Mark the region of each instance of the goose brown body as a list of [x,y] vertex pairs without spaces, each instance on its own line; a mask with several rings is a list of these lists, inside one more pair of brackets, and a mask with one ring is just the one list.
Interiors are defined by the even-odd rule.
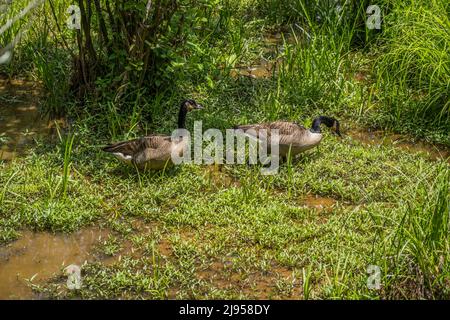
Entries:
[[[118,142],[105,146],[102,150],[112,154],[123,163],[134,166],[142,170],[151,169],[156,170],[160,170],[173,165],[172,155],[176,155],[181,158],[186,150],[188,141],[187,137],[174,137],[166,135],[160,135],[154,134],[131,140]],[[187,112],[197,109],[202,109],[203,107],[193,100],[185,100],[181,105],[178,117],[178,129],[185,129],[185,120]]]
[[120,142],[106,146],[102,149],[106,152],[112,153],[116,158],[125,163],[136,167],[143,170],[148,169],[160,170],[173,164],[171,160],[172,153],[177,154],[181,157],[187,146],[186,140],[180,138],[176,140],[169,136],[159,135],[151,135],[132,140]]
[[[289,153],[293,156],[315,147],[321,142],[323,136],[320,130],[320,123],[324,122],[327,126],[335,128],[337,134],[340,135],[339,128],[339,123],[336,119],[322,116],[323,117],[316,118],[313,123],[313,128],[308,129],[301,125],[294,122],[284,121],[278,121],[256,124],[240,125],[235,127],[235,129],[239,129],[244,131],[245,135],[259,140],[261,130],[265,130],[268,143],[273,130],[278,130],[279,140],[279,155],[282,157],[286,157]],[[270,148],[270,143],[268,145]]]

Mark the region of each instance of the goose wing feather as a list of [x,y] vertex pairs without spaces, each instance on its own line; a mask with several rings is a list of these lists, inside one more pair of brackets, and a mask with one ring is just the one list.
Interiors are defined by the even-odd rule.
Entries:
[[[235,129],[240,129],[244,131],[249,135],[254,137],[258,136],[260,130],[266,130],[268,138],[269,138],[271,134],[271,130],[278,129],[279,136],[280,140],[280,144],[289,144],[298,143],[299,139],[301,141],[306,134],[308,130],[304,127],[296,123],[285,121],[276,121],[267,123],[244,125],[236,126]],[[253,129],[249,131],[249,129]]]
[[141,143],[141,149],[133,155],[134,162],[139,165],[151,161],[164,161],[168,160],[171,156],[172,148],[173,145],[170,137],[163,136],[159,136],[152,139],[147,139]]
[[120,153],[126,156],[130,156],[134,158],[140,157],[140,159],[145,158],[149,160],[155,158],[156,160],[168,152],[170,153],[171,140],[171,136],[155,135],[150,135],[140,138],[111,144],[103,148],[103,151],[111,153]]

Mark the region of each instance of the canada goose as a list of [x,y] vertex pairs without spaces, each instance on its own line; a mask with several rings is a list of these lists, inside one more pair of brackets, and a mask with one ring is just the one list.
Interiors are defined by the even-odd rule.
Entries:
[[[157,135],[155,134],[127,141],[119,142],[105,146],[102,150],[112,154],[121,161],[129,165],[135,166],[139,169],[149,169],[160,170],[172,164],[171,157],[173,151],[181,157],[186,147],[187,140],[180,137],[173,140],[171,136],[163,135]],[[203,107],[191,98],[182,102],[179,110],[178,119],[178,129],[185,129],[186,116],[188,112],[197,109],[202,109]]]
[[271,130],[278,129],[279,137],[279,154],[284,160],[289,153],[293,156],[312,148],[318,145],[322,139],[322,135],[320,126],[323,122],[327,127],[333,128],[336,134],[341,137],[339,121],[333,118],[325,116],[319,116],[313,120],[312,126],[309,130],[303,126],[293,122],[279,121],[259,124],[241,125],[236,126],[235,129],[239,129],[243,130],[245,135],[254,138],[258,138],[259,130],[267,130],[268,145],[270,148],[270,138]]

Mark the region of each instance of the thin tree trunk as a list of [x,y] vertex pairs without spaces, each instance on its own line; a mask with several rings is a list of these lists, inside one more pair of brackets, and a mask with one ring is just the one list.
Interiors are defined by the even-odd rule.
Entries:
[[90,27],[89,22],[83,1],[84,0],[78,0],[79,8],[80,6],[81,20],[81,24],[85,38],[85,46],[89,55],[89,57],[93,60],[91,61],[95,64],[97,60],[97,56],[95,50],[93,46],[92,40],[90,32]]
[[106,47],[108,54],[112,53],[111,52],[110,44],[107,30],[101,7],[100,2],[99,0],[94,0],[94,3],[96,11],[98,17],[98,21],[100,33],[104,44]]

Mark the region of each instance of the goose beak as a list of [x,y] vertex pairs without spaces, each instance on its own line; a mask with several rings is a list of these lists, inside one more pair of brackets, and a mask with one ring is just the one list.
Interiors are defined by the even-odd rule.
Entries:
[[203,109],[205,108],[201,105],[200,104],[196,104],[194,108],[195,109],[199,109],[197,110]]

